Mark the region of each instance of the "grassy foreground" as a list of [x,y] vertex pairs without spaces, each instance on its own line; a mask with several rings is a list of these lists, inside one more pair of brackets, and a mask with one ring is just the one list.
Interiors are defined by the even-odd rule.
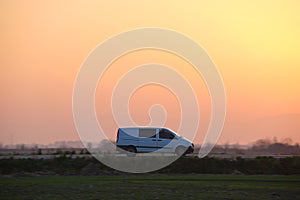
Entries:
[[97,176],[51,176],[29,177],[0,178],[0,199],[103,199],[107,200],[112,199],[174,199],[246,199],[300,199],[300,176],[254,176],[244,175],[240,176],[234,175],[182,175],[150,174],[144,174],[142,175]]

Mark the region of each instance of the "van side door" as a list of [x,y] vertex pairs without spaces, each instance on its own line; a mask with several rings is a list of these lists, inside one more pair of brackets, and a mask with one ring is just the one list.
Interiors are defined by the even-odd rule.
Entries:
[[138,151],[141,152],[152,152],[157,150],[157,136],[156,132],[157,132],[156,128],[139,128],[139,140]]
[[161,151],[166,152],[171,152],[173,148],[174,147],[166,147],[166,145],[167,145],[173,140],[175,136],[172,132],[167,129],[162,128],[162,129],[159,130],[158,136],[158,140],[157,144],[159,149],[160,147]]

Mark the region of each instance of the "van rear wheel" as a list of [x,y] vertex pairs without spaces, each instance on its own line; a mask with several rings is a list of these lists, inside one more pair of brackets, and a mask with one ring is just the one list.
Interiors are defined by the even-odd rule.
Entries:
[[127,155],[130,156],[135,156],[135,155],[137,152],[135,147],[133,146],[129,146],[128,148],[127,146],[126,152],[127,150]]

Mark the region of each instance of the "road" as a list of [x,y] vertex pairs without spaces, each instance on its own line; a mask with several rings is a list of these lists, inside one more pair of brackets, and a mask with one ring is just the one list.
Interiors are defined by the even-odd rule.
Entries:
[[[213,158],[231,159],[235,159],[239,157],[245,159],[252,159],[258,157],[264,156],[268,156],[276,158],[283,158],[296,156],[300,156],[300,155],[250,155],[234,154],[236,155],[228,154],[209,154],[208,157]],[[11,158],[18,159],[52,159],[56,157],[60,157],[63,155],[0,155],[0,159],[7,159]],[[75,158],[89,158],[93,156],[89,154],[75,154],[67,155],[69,154],[65,155],[68,157]],[[146,154],[137,154],[137,156],[158,156],[156,155],[163,156],[174,156],[174,154],[158,154],[148,153]],[[117,154],[111,154],[119,157],[128,156],[125,154],[116,153]],[[195,154],[188,154],[187,156],[191,157],[195,157],[199,155],[194,153]],[[101,154],[104,155],[109,155],[107,154]]]

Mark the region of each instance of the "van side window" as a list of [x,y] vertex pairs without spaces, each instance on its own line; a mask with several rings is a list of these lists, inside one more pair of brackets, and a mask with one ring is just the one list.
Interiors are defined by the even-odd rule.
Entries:
[[144,129],[139,129],[139,137],[154,138],[156,138],[156,129],[146,129],[142,128]]
[[174,134],[173,134],[169,131],[165,129],[161,129],[159,132],[159,138],[166,139],[173,139],[174,138]]

